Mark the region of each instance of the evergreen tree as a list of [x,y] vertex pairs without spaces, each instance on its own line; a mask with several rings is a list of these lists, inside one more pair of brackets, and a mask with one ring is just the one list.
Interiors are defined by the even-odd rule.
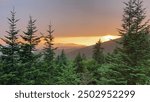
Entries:
[[129,75],[126,74],[128,74],[127,72],[128,70],[126,64],[122,59],[121,54],[117,52],[116,54],[116,52],[111,54],[110,54],[106,56],[106,61],[107,63],[103,65],[100,67],[99,67],[98,71],[101,75],[101,77],[99,77],[99,83],[104,84],[115,85],[113,84],[118,85],[123,85],[127,84],[127,79],[125,78]]
[[40,37],[37,37],[36,32],[37,32],[35,24],[36,22],[36,20],[33,20],[31,16],[30,15],[28,24],[27,29],[27,31],[23,33],[25,34],[23,35],[21,35],[21,36],[23,40],[23,43],[22,41],[20,47],[21,45],[21,47],[19,51],[21,66],[19,67],[23,67],[24,73],[23,72],[24,80],[23,84],[36,84],[35,81],[37,77],[36,73],[38,69],[35,67],[37,63],[38,56],[36,54],[35,56],[36,47],[40,41]]
[[58,73],[57,72],[57,68],[54,58],[55,60],[55,52],[53,52],[57,49],[52,46],[54,46],[53,42],[54,38],[52,34],[53,34],[54,30],[52,30],[52,25],[49,25],[48,33],[49,34],[45,35],[41,33],[42,34],[42,38],[43,38],[45,42],[44,45],[45,45],[43,51],[43,65],[42,74],[43,72],[46,79],[47,77],[46,82],[46,84],[52,84],[50,85],[55,84],[56,84],[56,77]]
[[95,60],[91,59],[92,60],[87,60],[83,61],[84,67],[85,67],[84,70],[84,74],[83,72],[81,78],[81,82],[82,82],[86,83],[85,82],[88,84],[93,85],[97,85],[98,84],[100,79],[101,79],[102,76],[101,75],[102,71],[101,73],[99,70],[103,64],[98,64]]
[[68,62],[67,59],[66,55],[65,54],[64,50],[62,50],[61,54],[57,56],[56,60],[56,64],[60,66],[66,66]]
[[74,61],[74,67],[77,75],[80,80],[80,83],[78,83],[82,85],[93,84],[93,73],[92,73],[88,70],[88,66],[85,66],[89,64],[85,63],[89,61],[86,60],[86,56],[83,54],[82,56],[79,52]]
[[149,25],[146,24],[149,22],[147,22],[143,24],[142,23],[146,16],[145,15],[145,7],[143,10],[142,5],[143,2],[139,0],[131,0],[127,3],[125,3],[126,7],[124,10],[123,21],[122,28],[124,29],[120,30],[120,33],[122,37],[122,41],[120,42],[123,46],[123,47],[120,51],[126,54],[130,60],[130,61],[127,59],[124,60],[130,65],[133,66],[137,66],[141,65],[143,61],[149,59],[149,56],[147,56],[149,53],[150,44],[149,41]]
[[[66,71],[70,63],[71,64],[70,62],[69,64],[69,62],[64,51],[65,50],[62,50],[60,56],[59,54],[56,58],[56,62],[55,60],[56,64],[56,68],[55,73],[56,77],[56,81],[57,81],[61,80],[58,78],[62,76],[62,72],[63,74],[65,70]],[[65,71],[65,73],[66,73],[66,72]]]
[[104,57],[102,45],[101,41],[99,40],[95,45],[93,49],[93,59],[99,64],[103,64],[104,62]]
[[143,8],[143,2],[139,0],[129,0],[129,2],[123,4],[127,5],[126,6],[124,9],[123,21],[122,28],[120,31],[122,38],[120,42],[120,44],[122,47],[117,49],[117,53],[111,61],[114,62],[114,68],[112,68],[114,73],[113,73],[115,80],[121,80],[119,81],[124,83],[123,84],[135,85],[136,84],[145,84],[147,80],[148,77],[146,75],[145,70],[149,70],[146,68],[149,68],[149,64],[148,60],[150,59],[150,47],[149,34],[150,34],[149,30],[149,26],[147,23],[149,22],[145,22],[143,25],[143,21],[144,21],[146,16],[145,13],[145,8]]
[[48,32],[48,35],[44,36],[42,33],[42,37],[44,38],[45,42],[45,46],[43,50],[44,50],[44,60],[49,63],[53,62],[55,57],[55,52],[54,51],[58,48],[54,48],[53,45],[54,45],[53,42],[54,38],[52,34],[53,34],[54,30],[52,30],[52,25],[49,25],[49,28],[47,32]]
[[28,24],[27,29],[27,31],[23,33],[25,34],[21,36],[23,40],[21,47],[20,53],[20,57],[22,62],[25,63],[29,62],[29,67],[30,65],[29,69],[31,67],[32,63],[34,60],[34,52],[36,51],[36,47],[40,41],[40,37],[36,37],[38,36],[36,34],[37,30],[35,25],[36,21],[35,19],[34,21],[30,15]]
[[19,82],[19,76],[16,75],[18,75],[20,71],[17,66],[18,58],[18,51],[19,47],[18,43],[17,39],[18,41],[18,34],[19,30],[16,30],[16,25],[19,20],[15,18],[16,13],[13,8],[13,11],[11,11],[11,18],[8,18],[9,24],[10,26],[9,31],[6,31],[8,35],[6,36],[4,37],[6,38],[0,38],[7,44],[5,45],[0,45],[0,50],[2,54],[1,56],[2,64],[3,65],[2,68],[2,76],[0,77],[1,81],[0,84],[18,84]]
[[80,85],[92,85],[96,84],[96,82],[93,76],[93,73],[91,72],[86,68],[85,68],[84,72],[80,74]]
[[84,72],[84,68],[83,59],[80,53],[79,52],[74,61],[74,65],[76,69],[77,74],[78,73],[80,73]]
[[75,85],[79,84],[80,80],[77,74],[76,73],[75,69],[72,65],[71,63],[67,66],[65,67],[67,68],[62,69],[62,71],[58,77],[57,78],[57,83],[55,84],[66,85]]

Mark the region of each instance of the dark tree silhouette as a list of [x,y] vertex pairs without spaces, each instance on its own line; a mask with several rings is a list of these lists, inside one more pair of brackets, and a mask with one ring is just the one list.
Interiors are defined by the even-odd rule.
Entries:
[[19,74],[19,70],[17,66],[18,56],[19,45],[18,44],[18,34],[19,30],[16,30],[16,25],[19,20],[20,19],[16,19],[16,13],[14,9],[11,12],[11,18],[8,18],[9,23],[10,27],[9,26],[9,31],[6,31],[8,35],[6,36],[4,37],[6,38],[0,38],[7,44],[5,45],[0,45],[0,50],[2,54],[1,57],[3,65],[2,68],[3,73],[0,79],[1,81],[0,83],[3,84],[17,84],[19,81],[19,79],[17,75]]
[[[149,34],[150,34],[148,22],[143,23],[146,17],[145,8],[143,8],[143,1],[137,0],[130,0],[126,3],[124,3],[126,7],[124,9],[123,22],[122,27],[119,31],[122,37],[121,41],[118,43],[123,47],[118,48],[116,57],[112,58],[113,62],[115,62],[116,63],[112,73],[113,73],[115,80],[121,81],[117,83],[124,82],[121,84],[127,84],[132,85],[139,84],[143,84],[147,83],[148,78],[145,71],[146,69],[148,72],[149,66],[150,68],[148,60],[150,59],[150,45]],[[118,57],[118,59],[115,58]]]
[[95,45],[93,49],[93,59],[99,64],[105,63],[104,62],[104,57],[102,45],[101,40],[99,40]]

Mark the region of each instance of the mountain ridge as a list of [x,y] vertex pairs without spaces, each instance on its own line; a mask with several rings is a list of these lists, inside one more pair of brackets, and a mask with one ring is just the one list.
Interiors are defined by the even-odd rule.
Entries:
[[[83,48],[76,49],[68,53],[66,53],[67,57],[71,59],[74,59],[78,53],[84,54],[87,58],[92,58],[93,49],[94,45],[90,45],[92,46],[88,46]],[[102,43],[102,47],[104,48],[104,53],[112,53],[114,49],[118,46],[119,46],[116,42],[120,40],[120,38],[116,39],[105,42]]]

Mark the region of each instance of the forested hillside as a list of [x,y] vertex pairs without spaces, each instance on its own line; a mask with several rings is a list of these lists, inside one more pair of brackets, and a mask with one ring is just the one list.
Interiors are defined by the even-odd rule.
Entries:
[[[125,6],[123,10],[122,26],[120,27],[119,32],[121,39],[114,42],[117,45],[111,53],[105,53],[101,40],[97,41],[97,43],[93,46],[90,54],[91,58],[87,57],[87,54],[81,53],[78,51],[77,55],[73,51],[71,54],[77,56],[71,61],[66,55],[66,51],[62,50],[60,55],[56,55],[55,51],[58,48],[54,46],[54,35],[55,31],[51,23],[47,28],[47,33],[42,33],[38,34],[37,31],[36,21],[30,15],[29,19],[28,24],[25,31],[22,31],[17,24],[19,21],[16,16],[16,13],[14,9],[10,12],[12,14],[8,19],[9,28],[6,32],[5,36],[1,39],[5,44],[0,44],[0,53],[1,51],[0,60],[0,84],[5,85],[38,85],[36,84],[45,85],[129,85],[150,84],[150,41],[149,37],[150,31],[150,26],[148,21],[146,21],[146,12],[144,7],[143,9],[143,2],[139,0],[130,0],[124,3]],[[44,46],[41,51],[38,51],[37,47],[40,42],[41,38],[45,41]],[[111,50],[108,49],[114,47],[110,44],[107,50]],[[41,52],[37,54],[36,52]]]

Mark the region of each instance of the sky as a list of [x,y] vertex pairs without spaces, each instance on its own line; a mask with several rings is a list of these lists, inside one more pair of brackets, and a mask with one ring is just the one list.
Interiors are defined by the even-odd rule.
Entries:
[[[16,17],[20,19],[20,20],[17,25],[21,32],[25,30],[30,16],[37,20],[36,25],[37,25],[38,33],[43,32],[41,33],[46,33],[46,32],[51,21],[52,26],[55,31],[54,36],[57,37],[82,37],[97,36],[114,35],[118,35],[118,31],[117,28],[121,28],[121,22],[123,11],[124,6],[123,1],[128,1],[126,0],[0,0],[0,37],[4,36],[6,34],[5,32],[8,28],[9,27],[7,19],[7,17],[10,17],[10,10],[12,10],[14,6],[15,7],[16,15]],[[147,16],[150,17],[150,10],[149,3],[150,5],[150,0],[144,0],[144,5],[147,9]]]

